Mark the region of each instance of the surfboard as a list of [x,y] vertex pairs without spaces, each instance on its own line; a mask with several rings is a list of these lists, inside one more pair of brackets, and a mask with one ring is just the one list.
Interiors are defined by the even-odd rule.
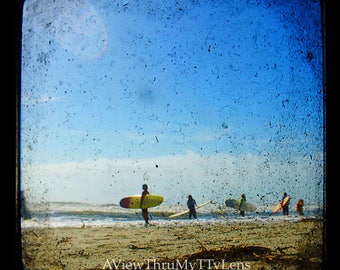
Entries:
[[284,200],[281,204],[281,202],[274,207],[272,213],[273,214],[277,213],[279,211],[289,202],[290,198],[289,194]]
[[[181,216],[189,213],[189,209],[175,214],[170,215],[168,218],[173,218]],[[210,203],[212,203],[212,201],[210,200],[197,206],[196,209],[200,208]]]
[[120,206],[124,208],[137,209],[154,207],[159,205],[163,202],[164,198],[163,196],[156,194],[147,194],[149,195],[145,195],[143,202],[142,207],[140,207],[141,199],[142,195],[134,195],[122,198],[120,201]]
[[[239,201],[240,200],[232,199],[226,199],[225,203],[226,207],[231,207],[229,208],[237,209],[238,211]],[[254,212],[256,210],[256,206],[250,203],[246,202],[245,205],[245,211],[248,212]]]

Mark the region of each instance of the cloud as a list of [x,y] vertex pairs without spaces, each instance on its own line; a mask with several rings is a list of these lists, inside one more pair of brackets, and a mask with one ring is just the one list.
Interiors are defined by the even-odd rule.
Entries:
[[308,156],[295,157],[286,162],[271,160],[268,156],[252,155],[233,155],[219,154],[202,156],[191,151],[181,155],[172,155],[141,159],[103,159],[38,166],[27,166],[22,168],[22,186],[26,193],[29,192],[32,199],[36,201],[77,201],[99,203],[118,203],[121,198],[129,195],[140,194],[142,183],[148,183],[151,192],[164,195],[166,204],[172,204],[183,203],[188,194],[193,194],[198,201],[213,200],[223,203],[227,197],[239,198],[240,193],[246,193],[248,199],[258,204],[270,204],[277,201],[281,196],[283,191],[287,191],[293,198],[302,197],[307,201],[320,202],[323,196],[323,181],[322,154],[315,156],[312,161]]
[[45,96],[35,97],[27,95],[23,95],[21,99],[22,105],[27,105],[40,104],[44,103],[57,102],[61,100],[61,98],[56,96]]

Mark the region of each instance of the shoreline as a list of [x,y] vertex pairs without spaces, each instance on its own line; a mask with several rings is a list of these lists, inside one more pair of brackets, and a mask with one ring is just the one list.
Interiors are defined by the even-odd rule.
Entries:
[[50,269],[81,269],[85,270],[94,269],[171,269],[175,267],[182,269],[250,269],[271,269],[275,267],[282,269],[321,269],[323,258],[323,220],[306,218],[299,221],[284,220],[271,222],[249,221],[207,223],[195,221],[184,224],[169,226],[155,226],[144,227],[142,222],[135,226],[112,226],[98,227],[94,226],[79,228],[22,228],[22,242],[23,260],[27,270]]

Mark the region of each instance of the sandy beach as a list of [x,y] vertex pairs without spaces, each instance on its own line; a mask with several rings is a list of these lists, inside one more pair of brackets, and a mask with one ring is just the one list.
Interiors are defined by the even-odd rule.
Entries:
[[157,224],[145,228],[142,223],[135,225],[123,225],[107,227],[61,228],[24,228],[22,232],[23,258],[26,268],[30,270],[83,269],[242,269],[322,269],[323,251],[323,220],[307,219],[296,221],[265,222],[257,221],[247,221],[206,223],[196,220],[179,225],[175,223],[171,226],[161,226]]

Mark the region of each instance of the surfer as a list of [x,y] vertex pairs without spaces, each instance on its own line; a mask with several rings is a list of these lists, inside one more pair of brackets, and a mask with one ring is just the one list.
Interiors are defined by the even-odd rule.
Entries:
[[187,206],[189,209],[189,218],[190,220],[193,216],[196,220],[197,217],[196,212],[196,206],[197,206],[196,202],[193,198],[192,195],[189,195],[188,197]]
[[299,199],[296,206],[296,210],[298,214],[302,216],[304,215],[303,211],[304,201],[303,199]]
[[24,192],[25,191],[21,191],[21,215],[23,219],[31,219],[31,215],[27,207],[26,202],[26,198]]
[[149,223],[149,217],[148,208],[142,208],[142,207],[143,200],[145,195],[150,194],[148,190],[148,186],[147,184],[143,184],[142,189],[143,189],[142,194],[140,205],[140,209],[141,207],[142,209],[142,215],[145,221],[145,222],[146,227]]
[[240,212],[240,215],[243,217],[245,213],[245,210],[246,198],[245,194],[241,194],[241,198],[240,199],[238,208]]
[[[283,215],[287,215],[288,217],[289,211],[289,205],[290,203],[288,199],[288,201],[283,207],[282,205]],[[288,196],[286,192],[285,193],[284,191],[283,196],[281,200],[281,204],[283,203],[285,198]]]

